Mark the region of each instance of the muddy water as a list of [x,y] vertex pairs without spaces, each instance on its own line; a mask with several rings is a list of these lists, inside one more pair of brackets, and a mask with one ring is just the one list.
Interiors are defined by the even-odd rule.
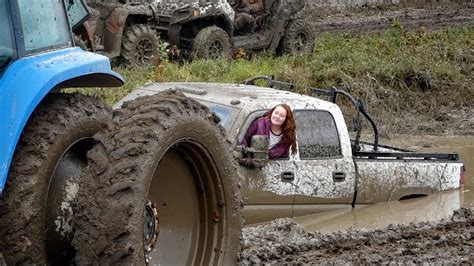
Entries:
[[382,140],[380,143],[406,148],[417,151],[432,152],[457,152],[460,156],[461,161],[465,164],[466,170],[466,183],[462,189],[440,193],[426,197],[400,202],[391,202],[365,206],[359,206],[352,210],[343,210],[297,218],[294,220],[299,224],[307,231],[316,231],[325,233],[341,231],[347,231],[349,228],[354,229],[375,229],[384,227],[390,224],[408,224],[412,222],[431,221],[438,221],[444,218],[451,216],[455,210],[461,207],[474,207],[474,136],[458,136],[436,137],[425,136],[421,137],[414,137],[402,136],[389,140]]

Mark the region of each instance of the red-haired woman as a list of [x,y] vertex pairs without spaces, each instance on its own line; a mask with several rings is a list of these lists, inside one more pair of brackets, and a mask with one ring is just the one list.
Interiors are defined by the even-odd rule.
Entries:
[[266,135],[269,139],[269,158],[271,159],[288,157],[289,150],[291,146],[291,153],[295,154],[297,149],[296,146],[296,134],[295,132],[296,126],[293,114],[290,108],[287,104],[278,104],[262,116],[253,121],[246,133],[242,143],[244,146],[248,147],[252,136],[257,135]]

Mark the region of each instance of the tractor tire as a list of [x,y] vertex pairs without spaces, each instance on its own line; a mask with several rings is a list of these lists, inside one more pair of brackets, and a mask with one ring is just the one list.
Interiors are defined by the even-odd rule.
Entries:
[[216,26],[211,26],[203,29],[197,34],[194,40],[192,51],[192,55],[196,58],[209,59],[215,59],[219,57],[230,57],[232,47],[231,47],[229,35],[221,28]]
[[147,97],[142,97],[126,103],[114,113],[113,123],[109,128],[96,136],[97,144],[89,154],[90,164],[82,176],[89,185],[78,193],[78,210],[74,219],[77,232],[72,244],[77,250],[76,263],[80,265],[95,264],[102,265],[160,265],[233,265],[237,263],[243,219],[242,214],[242,201],[239,188],[240,181],[235,162],[231,154],[230,146],[225,140],[222,128],[217,125],[217,119],[207,108],[177,92],[168,91]]
[[151,64],[153,57],[158,56],[158,50],[159,38],[156,31],[153,30],[149,25],[143,24],[137,24],[127,28],[123,37],[122,49],[121,54],[123,63],[126,65],[137,66],[141,66]]
[[19,140],[10,169],[4,194],[0,202],[1,239],[0,248],[8,265],[27,264],[50,265],[69,264],[73,259],[75,253],[70,242],[72,237],[72,211],[74,200],[80,181],[80,173],[87,164],[86,152],[92,148],[94,141],[92,136],[100,130],[111,117],[111,110],[96,99],[78,94],[71,94],[55,93],[47,96],[31,116]]
[[303,54],[310,55],[313,51],[315,38],[313,33],[309,25],[305,20],[301,19],[296,19],[289,23],[286,29],[285,35],[283,39],[283,51],[284,53],[296,55]]

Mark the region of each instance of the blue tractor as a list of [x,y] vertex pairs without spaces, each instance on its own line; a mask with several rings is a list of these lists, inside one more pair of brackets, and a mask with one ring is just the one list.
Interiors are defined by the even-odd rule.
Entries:
[[86,164],[86,153],[94,144],[93,136],[112,115],[108,107],[96,99],[76,93],[63,93],[63,88],[90,87],[117,87],[123,84],[122,77],[111,70],[110,63],[106,57],[81,50],[73,47],[71,28],[87,19],[88,11],[80,0],[0,0],[0,213],[0,250],[7,264],[63,264],[71,262],[74,252],[70,245],[72,204],[79,185],[79,174]]

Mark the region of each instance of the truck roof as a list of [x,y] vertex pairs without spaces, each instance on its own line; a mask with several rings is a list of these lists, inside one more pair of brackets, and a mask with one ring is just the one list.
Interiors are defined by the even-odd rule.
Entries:
[[336,104],[314,97],[286,91],[269,88],[250,85],[222,83],[207,83],[182,82],[178,83],[150,83],[136,90],[129,94],[114,106],[117,108],[121,106],[123,102],[129,101],[141,96],[152,95],[158,92],[173,89],[183,92],[187,96],[194,99],[215,103],[237,109],[242,109],[251,112],[256,110],[269,109],[280,103],[286,103],[294,109],[316,109],[325,110],[340,109]]

